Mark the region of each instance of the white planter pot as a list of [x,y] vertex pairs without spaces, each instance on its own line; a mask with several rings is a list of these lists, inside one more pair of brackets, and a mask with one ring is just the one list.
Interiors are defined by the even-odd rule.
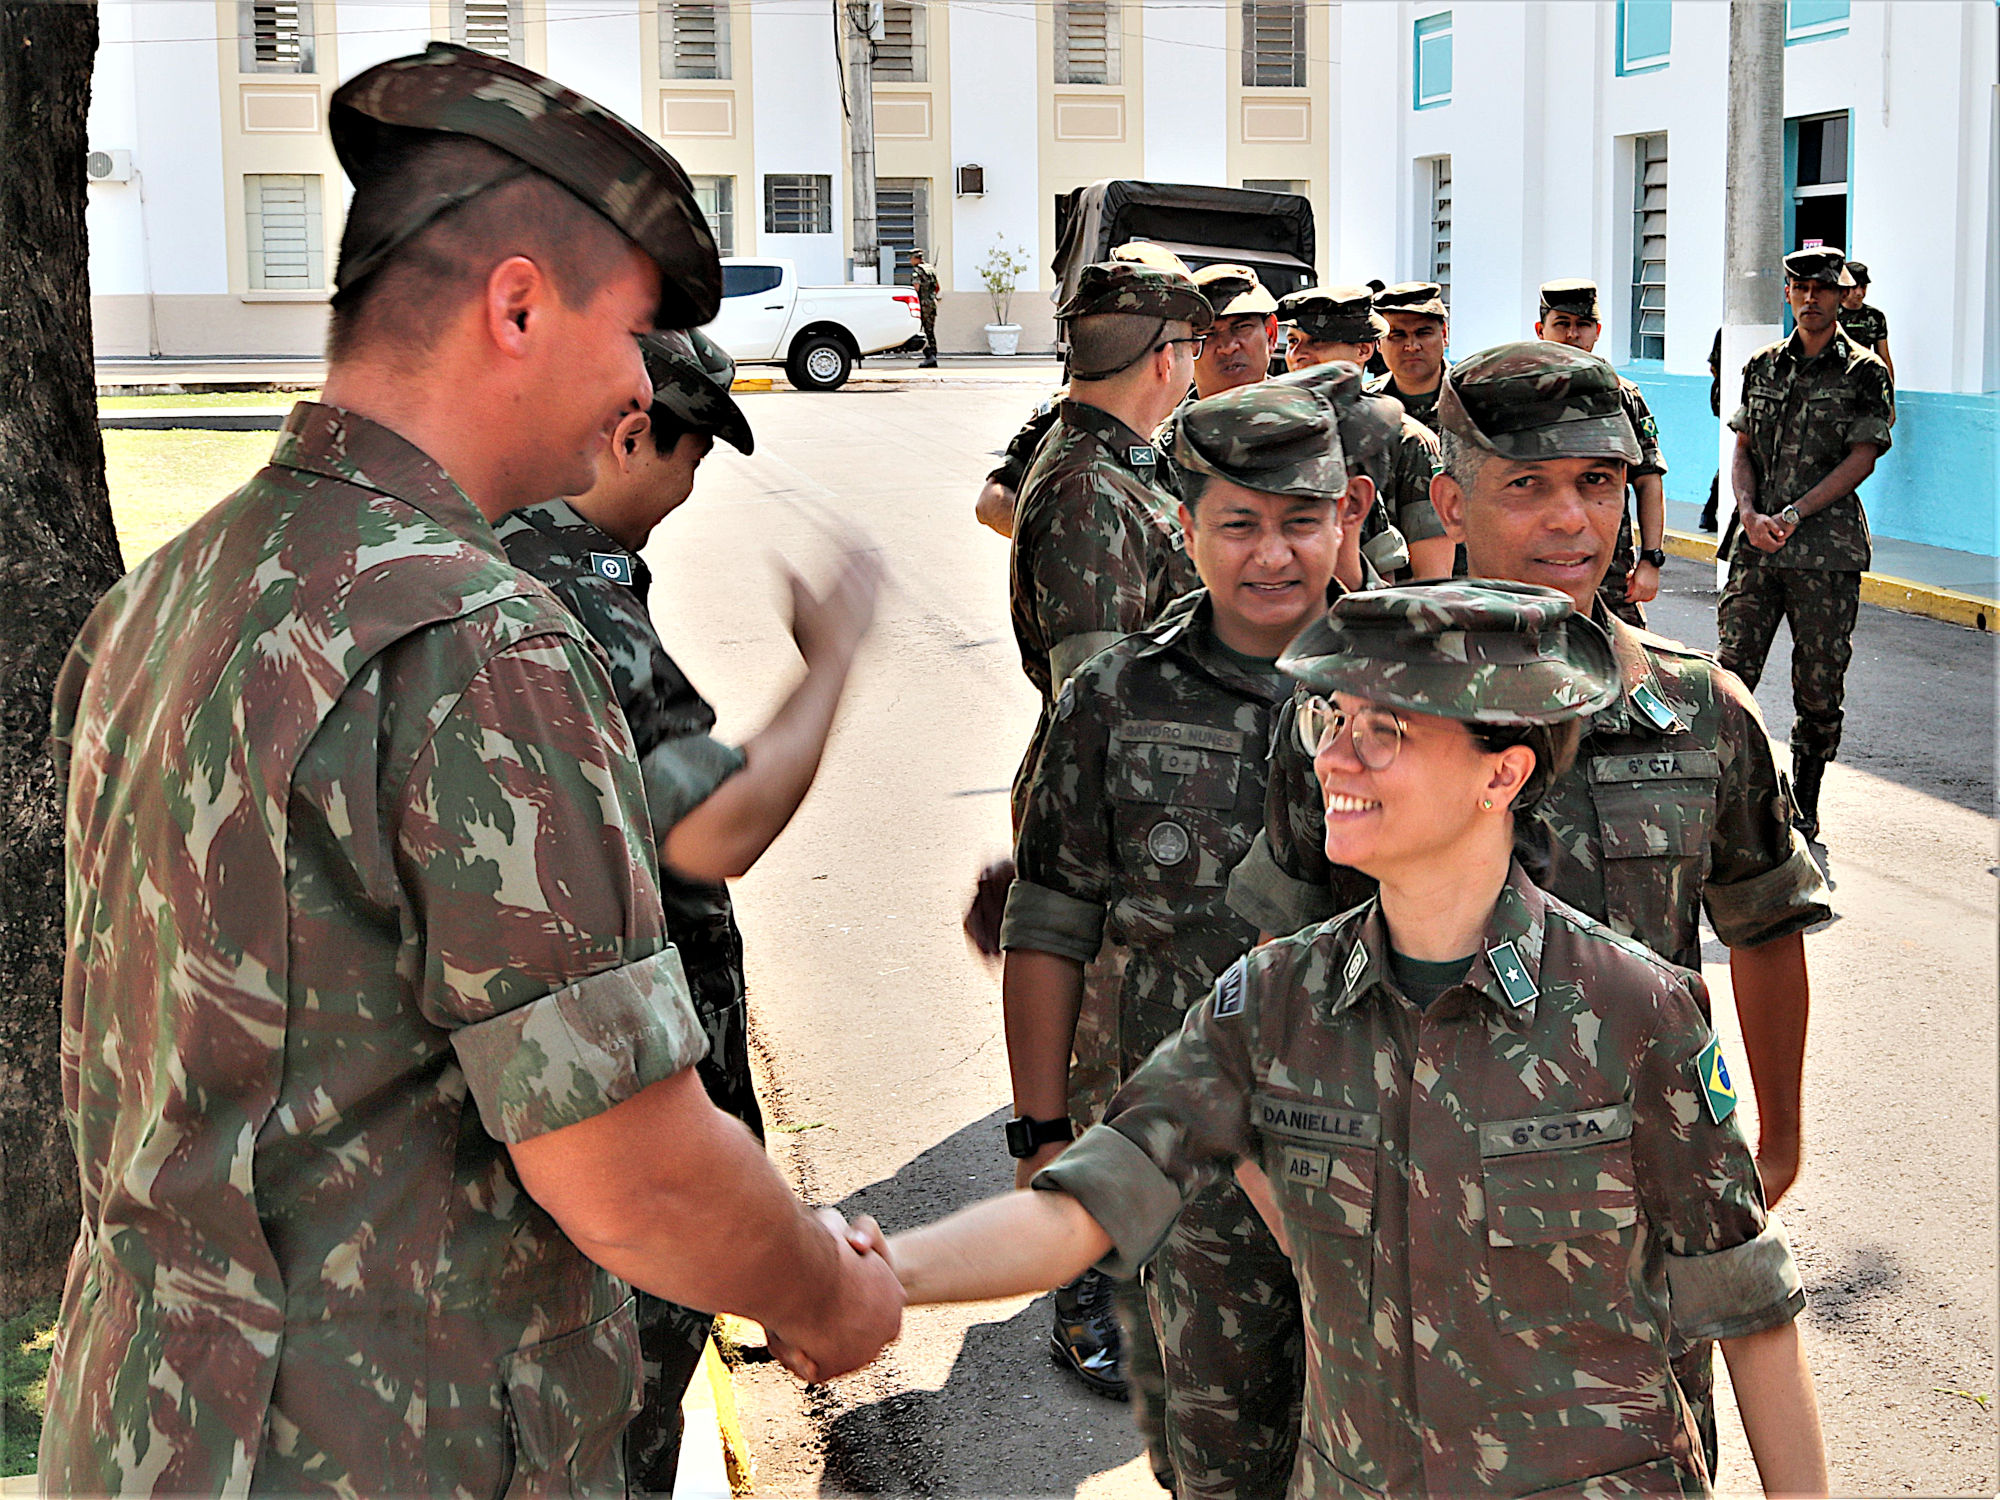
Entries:
[[1022,325],[1008,324],[986,324],[985,330],[989,351],[993,356],[1012,356],[1017,354]]

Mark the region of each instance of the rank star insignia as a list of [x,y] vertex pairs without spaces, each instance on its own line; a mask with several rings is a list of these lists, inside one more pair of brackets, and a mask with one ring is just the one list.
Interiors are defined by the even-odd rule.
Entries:
[[1156,450],[1150,445],[1136,445],[1128,447],[1127,453],[1128,463],[1134,467],[1151,466],[1157,463]]
[[1693,1063],[1698,1089],[1713,1123],[1720,1124],[1732,1114],[1738,1103],[1738,1097],[1717,1040],[1712,1038]]
[[1509,1003],[1517,1007],[1526,1004],[1538,997],[1538,988],[1528,974],[1518,955],[1514,943],[1510,940],[1496,945],[1486,951],[1489,963]]
[[1678,717],[1659,697],[1652,689],[1650,684],[1642,683],[1631,692],[1632,701],[1655,728],[1664,731],[1679,727]]
[[629,585],[633,582],[632,560],[623,553],[593,552],[588,556],[592,571],[601,577],[618,584]]

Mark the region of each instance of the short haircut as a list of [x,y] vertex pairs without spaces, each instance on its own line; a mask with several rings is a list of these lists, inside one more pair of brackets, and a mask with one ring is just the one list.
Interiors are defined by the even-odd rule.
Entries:
[[[588,301],[619,266],[632,243],[612,223],[548,177],[524,168],[521,174],[446,210],[401,244],[364,279],[335,293],[328,335],[328,358],[336,361],[372,347],[419,354],[431,347],[448,321],[481,290],[492,267],[511,256],[525,256],[546,270],[563,304],[574,308]],[[386,149],[378,173],[356,191],[343,232],[342,253],[381,242],[397,226],[422,213],[427,203],[517,162],[485,142],[441,132],[412,131]]]
[[1153,349],[1177,327],[1185,337],[1188,324],[1167,322],[1152,314],[1120,313],[1096,313],[1071,319],[1066,328],[1072,370],[1103,371],[1101,376],[1075,375],[1076,379],[1109,378],[1128,369]]
[[656,404],[649,409],[650,430],[657,454],[664,457],[671,454],[683,436],[705,431],[686,422],[663,406]]

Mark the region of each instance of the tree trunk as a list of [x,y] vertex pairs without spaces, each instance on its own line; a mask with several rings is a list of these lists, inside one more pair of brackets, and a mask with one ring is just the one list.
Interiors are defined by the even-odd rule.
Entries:
[[78,1224],[78,1176],[61,1107],[59,1045],[64,938],[63,818],[47,743],[53,686],[68,647],[95,602],[123,571],[109,506],[96,410],[85,222],[86,113],[98,33],[97,11],[92,3],[0,0],[0,374],[0,828],[0,1178],[0,1318],[60,1291],[65,1259]]

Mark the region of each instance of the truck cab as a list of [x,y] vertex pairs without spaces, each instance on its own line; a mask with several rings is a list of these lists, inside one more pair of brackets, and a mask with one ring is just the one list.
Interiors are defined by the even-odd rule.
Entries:
[[739,364],[782,364],[791,383],[802,390],[831,391],[846,383],[855,364],[870,354],[895,351],[921,341],[920,312],[915,292],[895,285],[800,286],[794,262],[788,259],[733,257],[722,260],[723,298],[719,314],[704,330]]

